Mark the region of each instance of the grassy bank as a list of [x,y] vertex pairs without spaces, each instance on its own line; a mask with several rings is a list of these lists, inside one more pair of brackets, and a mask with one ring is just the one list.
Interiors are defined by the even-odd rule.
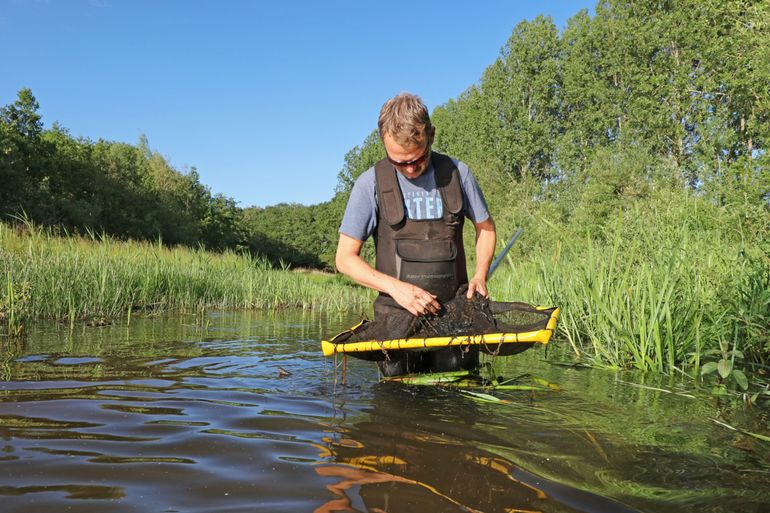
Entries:
[[719,389],[746,390],[746,370],[765,372],[770,361],[770,262],[766,246],[767,212],[759,212],[759,224],[742,213],[743,218],[686,193],[661,193],[620,212],[618,216],[597,229],[600,236],[581,236],[577,225],[558,226],[542,217],[535,219],[550,234],[533,234],[524,240],[491,289],[499,296],[562,306],[559,329],[575,354],[597,366],[669,373],[705,374],[713,376]]
[[106,237],[56,236],[48,230],[32,226],[15,228],[0,223],[0,332],[19,334],[28,319],[44,318],[97,321],[120,317],[130,317],[134,312],[164,310],[193,311],[205,308],[295,308],[346,309],[365,306],[371,301],[362,289],[351,286],[338,276],[304,273],[273,269],[264,261],[232,252],[220,254],[185,248],[169,248],[158,244],[119,241]]

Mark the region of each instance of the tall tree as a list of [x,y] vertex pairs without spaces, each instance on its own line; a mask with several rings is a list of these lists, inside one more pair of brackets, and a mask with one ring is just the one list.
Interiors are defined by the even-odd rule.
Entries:
[[360,147],[356,146],[345,155],[343,168],[338,174],[337,192],[343,192],[348,193],[351,189],[356,179],[364,172],[385,156],[385,152],[377,130],[374,130],[364,141]]
[[480,84],[481,92],[479,104],[486,127],[484,133],[489,135],[487,151],[500,159],[501,172],[513,179],[526,175],[548,177],[552,172],[554,141],[559,131],[557,93],[560,82],[558,71],[559,42],[557,29],[550,18],[539,16],[530,22],[522,22],[517,25],[496,62],[486,70]]
[[17,100],[13,103],[0,108],[0,182],[2,186],[0,193],[0,206],[6,213],[20,214],[23,210],[46,204],[44,198],[40,197],[38,185],[42,178],[45,153],[40,137],[43,128],[41,117],[38,113],[39,104],[30,89],[25,88],[18,91]]
[[22,136],[30,138],[35,138],[39,136],[43,128],[41,117],[38,113],[39,103],[29,88],[23,88],[17,92],[17,99],[14,103],[0,108],[0,119],[13,130]]

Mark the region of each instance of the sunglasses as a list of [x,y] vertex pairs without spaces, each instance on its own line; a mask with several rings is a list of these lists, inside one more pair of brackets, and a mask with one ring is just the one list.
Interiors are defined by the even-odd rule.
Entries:
[[395,166],[401,168],[412,167],[416,167],[420,165],[430,156],[431,150],[431,145],[429,144],[424,153],[419,157],[413,160],[405,162],[400,162],[393,159],[386,155],[388,161]]

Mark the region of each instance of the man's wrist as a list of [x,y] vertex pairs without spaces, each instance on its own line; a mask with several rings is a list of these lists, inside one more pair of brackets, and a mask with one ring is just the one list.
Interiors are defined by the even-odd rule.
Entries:
[[477,280],[481,280],[485,282],[488,271],[488,268],[485,269],[481,268],[477,268],[476,272],[472,278],[472,279]]
[[400,282],[396,279],[389,276],[388,275],[388,279],[383,283],[383,292],[391,297],[395,295],[398,286]]

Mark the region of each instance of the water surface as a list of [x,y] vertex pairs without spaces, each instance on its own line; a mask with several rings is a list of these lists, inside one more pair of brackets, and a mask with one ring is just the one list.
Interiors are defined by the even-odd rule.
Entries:
[[318,340],[354,323],[356,316],[293,312],[270,313],[216,313],[199,326],[193,317],[144,318],[100,328],[82,327],[74,331],[52,324],[36,327],[23,343],[2,343],[0,379],[0,499],[2,512],[76,511],[81,512],[270,512],[331,511],[388,512],[770,512],[770,444],[716,424],[722,421],[745,430],[767,434],[767,411],[732,407],[674,381],[548,364],[541,349],[495,362],[495,372],[532,384],[532,375],[558,385],[561,391],[497,392],[505,402],[482,403],[453,390],[379,383],[375,365],[349,358],[343,384],[342,361],[321,357]]

